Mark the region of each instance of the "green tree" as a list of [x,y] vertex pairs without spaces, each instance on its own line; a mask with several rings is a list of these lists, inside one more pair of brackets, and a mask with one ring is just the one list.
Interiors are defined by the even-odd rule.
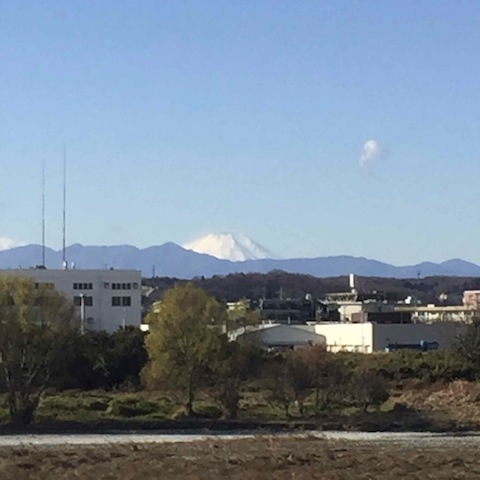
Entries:
[[168,386],[177,390],[185,396],[188,415],[193,415],[193,402],[199,388],[205,380],[205,374],[213,353],[217,348],[221,327],[226,324],[225,309],[216,300],[209,296],[201,289],[190,283],[186,284],[178,284],[172,289],[167,291],[162,302],[149,313],[146,320],[150,326],[150,330],[146,340],[146,344],[149,360],[143,372],[143,376],[148,386],[154,386],[160,381],[166,381]]
[[89,331],[72,339],[68,352],[64,357],[63,362],[64,366],[63,373],[55,382],[55,387],[59,389],[77,388],[88,390],[101,388],[109,390],[113,388],[131,388],[136,389],[140,387],[140,373],[147,360],[147,354],[144,342],[145,334],[138,328],[130,326],[111,333],[100,331]]
[[32,422],[42,393],[62,364],[61,358],[70,335],[73,318],[73,307],[62,294],[45,286],[35,285],[30,279],[5,276],[0,279],[0,369],[7,393],[7,400],[11,421],[15,424],[28,424]]

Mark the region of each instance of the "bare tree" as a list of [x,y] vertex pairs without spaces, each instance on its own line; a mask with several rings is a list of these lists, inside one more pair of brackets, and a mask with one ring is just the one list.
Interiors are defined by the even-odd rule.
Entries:
[[362,370],[355,372],[350,385],[353,398],[358,402],[361,407],[363,412],[366,413],[369,406],[378,406],[385,402],[389,398],[388,386],[387,382],[383,376],[376,371],[368,369],[370,370]]
[[210,367],[213,386],[209,390],[212,397],[222,406],[225,416],[230,419],[236,418],[238,413],[238,407],[241,396],[241,391],[242,383],[248,378],[252,378],[258,369],[262,359],[262,355],[261,350],[254,345],[243,343],[229,342],[225,335],[219,341],[219,347],[212,360]]
[[305,401],[311,390],[312,384],[312,371],[309,367],[309,351],[311,347],[302,348],[288,352],[286,356],[286,364],[290,386],[299,410],[301,417],[305,417],[305,409],[304,407]]
[[269,399],[274,403],[281,405],[284,410],[285,415],[288,419],[290,416],[290,407],[295,398],[295,393],[292,388],[290,378],[290,374],[284,358],[279,357],[269,362],[265,371],[267,383],[270,393]]

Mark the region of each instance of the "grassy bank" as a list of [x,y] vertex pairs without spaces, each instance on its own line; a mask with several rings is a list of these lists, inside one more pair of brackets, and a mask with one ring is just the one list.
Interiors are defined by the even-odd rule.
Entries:
[[[378,408],[370,408],[367,413],[351,405],[334,405],[329,409],[314,413],[312,402],[307,402],[305,416],[301,417],[294,405],[290,411],[291,415],[287,418],[283,409],[268,400],[268,395],[262,391],[247,391],[243,393],[237,420],[226,420],[220,407],[207,395],[201,395],[194,405],[195,417],[187,417],[183,406],[174,396],[143,391],[131,393],[96,391],[89,392],[71,391],[45,395],[38,408],[34,424],[25,427],[20,431],[45,432],[128,430],[187,430],[198,429],[221,430],[254,429],[286,429],[293,428],[330,430],[401,431],[451,431],[480,430],[480,384],[476,382],[457,381],[449,383],[426,384],[417,381],[399,383],[392,391],[389,399]],[[0,433],[12,433],[20,430],[8,426],[8,412],[4,405],[0,410]]]
[[172,444],[93,447],[15,448],[5,448],[0,451],[0,476],[1,480],[94,479],[150,480],[157,479],[254,479],[351,479],[417,479],[434,478],[438,480],[480,478],[480,463],[478,459],[478,449],[475,445],[459,447],[447,444],[437,448],[419,447],[414,444],[401,444],[361,443],[306,438],[272,439],[258,439],[227,441],[223,440]]

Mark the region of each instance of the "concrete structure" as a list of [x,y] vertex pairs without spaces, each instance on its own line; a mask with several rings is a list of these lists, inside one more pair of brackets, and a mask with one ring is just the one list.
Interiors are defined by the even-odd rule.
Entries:
[[295,324],[304,324],[315,319],[315,306],[311,297],[301,299],[261,299],[256,310],[263,320],[272,322],[272,323]]
[[72,301],[77,311],[79,322],[83,324],[85,329],[113,331],[128,325],[140,326],[142,309],[141,300],[141,272],[134,270],[56,270],[33,269],[0,270],[0,275],[7,275],[31,278],[37,284],[48,284],[64,294],[68,299]]
[[315,333],[325,336],[327,349],[332,352],[345,351],[371,353],[377,351],[384,351],[387,346],[393,344],[420,344],[421,341],[438,342],[440,348],[448,348],[453,344],[466,326],[456,322],[448,322],[429,324],[379,324],[367,322],[368,323],[321,323],[315,324]]
[[470,308],[460,305],[430,305],[395,305],[395,312],[411,313],[413,323],[452,322],[460,322],[465,323],[471,321],[474,311]]
[[361,294],[355,291],[349,292],[330,293],[325,295],[322,301],[327,305],[338,310],[340,322],[352,322],[353,316],[363,312],[378,313],[388,313],[394,311],[394,303],[385,300],[385,295],[379,294],[375,292],[370,294]]
[[412,316],[410,312],[394,311],[376,312],[378,311],[363,311],[359,313],[353,313],[351,316],[351,323],[364,323],[368,322],[375,323],[386,323],[390,324],[394,323],[397,324],[412,323]]
[[318,344],[322,345],[326,345],[326,339],[323,335],[316,333],[314,326],[304,325],[266,324],[256,326],[241,328],[228,333],[230,341],[245,342],[251,342],[265,349],[276,349],[295,348]]
[[463,303],[465,307],[466,308],[470,310],[478,310],[480,305],[480,290],[467,290],[463,292]]

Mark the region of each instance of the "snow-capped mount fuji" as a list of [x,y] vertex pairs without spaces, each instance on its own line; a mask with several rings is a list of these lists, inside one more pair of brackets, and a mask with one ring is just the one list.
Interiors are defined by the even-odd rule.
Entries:
[[224,233],[216,234],[212,233],[182,246],[187,250],[191,250],[197,253],[210,255],[220,259],[232,261],[241,261],[278,258],[262,246],[243,234],[239,233]]

